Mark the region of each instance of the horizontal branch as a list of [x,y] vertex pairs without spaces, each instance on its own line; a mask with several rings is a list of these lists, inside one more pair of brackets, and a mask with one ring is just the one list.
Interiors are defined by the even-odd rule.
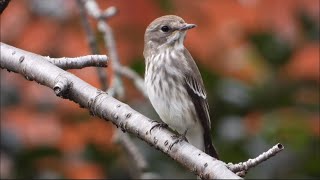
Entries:
[[101,90],[97,89],[70,73],[63,70],[47,61],[47,58],[1,43],[1,54],[0,67],[18,73],[26,77],[26,79],[33,80],[54,90],[57,96],[69,99],[77,103],[82,107],[87,108],[92,114],[104,119],[110,121],[125,132],[129,132],[141,139],[162,152],[166,154],[199,176],[206,179],[242,179],[228,169],[224,162],[215,159],[188,143],[183,141],[169,148],[171,144],[176,140],[172,137],[173,133],[166,129],[155,128],[151,132],[150,130],[155,124],[155,122],[134,110],[126,104],[120,102]]
[[57,66],[63,69],[80,69],[86,67],[93,67],[91,66],[100,67],[107,67],[108,57],[105,55],[85,55],[87,56],[83,56],[74,58],[61,57],[63,58],[54,58],[46,57],[48,61]]

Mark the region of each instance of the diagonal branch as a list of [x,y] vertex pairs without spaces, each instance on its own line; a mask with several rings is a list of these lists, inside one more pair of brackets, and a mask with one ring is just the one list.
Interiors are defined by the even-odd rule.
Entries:
[[84,56],[73,58],[69,58],[65,57],[61,58],[53,58],[47,57],[47,60],[53,64],[63,69],[81,69],[81,68],[94,66],[99,67],[107,67],[107,63],[108,57],[105,55],[86,55],[88,56]]
[[[134,110],[127,105],[115,99],[111,96],[100,90],[95,88],[74,75],[59,68],[48,62],[45,57],[38,55],[1,43],[1,55],[0,64],[1,68],[20,74],[31,80],[55,90],[58,96],[64,98],[69,99],[77,103],[82,107],[86,108],[93,114],[103,119],[112,121],[116,126],[121,128],[123,131],[131,133],[138,137],[162,152],[166,154],[199,176],[206,179],[241,179],[226,167],[224,162],[215,159],[188,143],[183,141],[175,145],[170,149],[169,147],[175,140],[171,137],[175,134],[166,129],[155,129],[150,131],[154,124],[152,120]],[[25,59],[20,62],[19,59]]]
[[144,97],[148,98],[147,93],[144,86],[144,81],[140,76],[138,73],[126,66],[119,66],[115,71],[119,74],[128,78],[134,82],[134,84],[139,91],[144,95]]
[[245,162],[241,162],[236,164],[228,163],[227,166],[229,169],[235,173],[241,174],[241,176],[244,176],[247,171],[251,168],[256,166],[266,160],[274,156],[278,153],[282,151],[284,148],[284,146],[282,144],[278,143],[267,151],[265,152],[264,152],[255,158],[254,159],[250,159]]

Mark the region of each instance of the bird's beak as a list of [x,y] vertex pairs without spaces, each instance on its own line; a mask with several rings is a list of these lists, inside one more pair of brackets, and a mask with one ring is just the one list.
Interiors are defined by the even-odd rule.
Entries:
[[194,24],[185,24],[180,28],[178,29],[182,31],[183,31],[191,29],[197,26]]

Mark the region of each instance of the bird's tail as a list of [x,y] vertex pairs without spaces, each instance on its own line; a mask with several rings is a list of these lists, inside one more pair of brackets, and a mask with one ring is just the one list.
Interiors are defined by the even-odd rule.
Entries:
[[204,133],[204,141],[205,149],[205,153],[219,160],[219,157],[217,152],[213,144],[212,143],[211,137],[210,133]]

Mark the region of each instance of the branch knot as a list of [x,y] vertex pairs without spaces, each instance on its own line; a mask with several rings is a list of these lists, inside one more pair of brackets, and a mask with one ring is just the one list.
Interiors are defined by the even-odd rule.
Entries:
[[56,95],[63,98],[68,98],[69,90],[71,89],[72,83],[69,79],[69,78],[66,77],[67,74],[63,73],[58,75],[55,81],[55,85],[54,85],[53,89]]

